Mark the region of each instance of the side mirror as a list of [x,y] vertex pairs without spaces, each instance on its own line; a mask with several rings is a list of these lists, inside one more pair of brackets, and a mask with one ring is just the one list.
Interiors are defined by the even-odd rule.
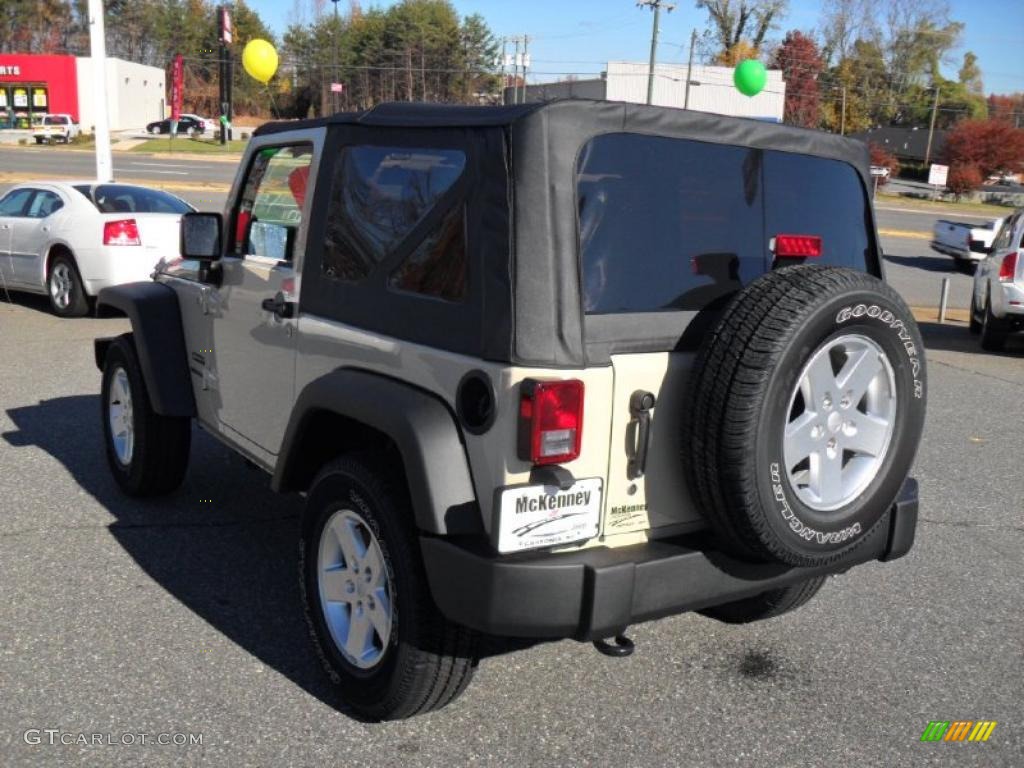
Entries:
[[222,215],[217,213],[185,213],[181,219],[181,238],[180,249],[182,258],[206,261],[215,261],[220,259],[222,251],[222,230],[223,224]]

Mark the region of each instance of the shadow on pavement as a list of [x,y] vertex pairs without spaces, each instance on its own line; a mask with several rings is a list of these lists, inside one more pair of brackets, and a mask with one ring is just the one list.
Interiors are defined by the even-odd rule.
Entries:
[[[163,499],[141,500],[123,496],[110,475],[104,456],[99,397],[82,395],[45,400],[36,405],[7,409],[7,414],[17,429],[0,435],[12,448],[38,447],[58,460],[79,486],[97,500],[114,518],[108,531],[153,580],[225,636],[317,698],[359,720],[355,714],[344,709],[316,658],[300,602],[297,567],[301,500],[297,495],[281,496],[270,491],[268,475],[251,467],[199,429],[194,430],[188,477],[180,490]],[[481,655],[485,657],[530,647],[537,642],[482,637]]]
[[1019,358],[1024,352],[1024,333],[1012,334],[1008,337],[1005,349],[1001,352],[990,352],[982,349],[979,336],[970,333],[966,323],[954,323],[940,324],[936,322],[917,321],[920,328],[927,350],[941,350],[994,357]]
[[964,269],[960,269],[955,261],[951,257],[937,256],[915,256],[909,257],[884,254],[885,261],[904,266],[916,268],[932,272],[940,272],[962,274],[967,274]]

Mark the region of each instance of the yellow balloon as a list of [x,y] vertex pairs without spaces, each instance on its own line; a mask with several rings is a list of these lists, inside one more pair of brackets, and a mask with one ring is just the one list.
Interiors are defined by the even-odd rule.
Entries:
[[264,39],[253,39],[248,42],[243,51],[242,62],[247,74],[266,85],[276,72],[278,65],[278,55],[274,47]]

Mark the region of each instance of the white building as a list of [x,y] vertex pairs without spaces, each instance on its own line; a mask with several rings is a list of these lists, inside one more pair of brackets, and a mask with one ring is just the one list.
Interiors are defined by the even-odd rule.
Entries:
[[[147,123],[165,118],[165,73],[163,69],[108,57],[106,63],[108,111],[111,131],[144,128]],[[76,59],[79,95],[80,123],[86,131],[95,124],[95,104],[92,94],[92,62],[90,58],[81,57]]]
[[[768,70],[766,87],[754,97],[745,96],[736,89],[733,80],[733,67],[695,65],[691,73],[688,106],[691,110],[781,122],[784,114],[785,88],[781,70]],[[610,61],[600,79],[532,85],[520,90],[519,100],[528,102],[545,101],[558,98],[589,98],[634,103],[647,103],[649,64],[644,62]],[[652,103],[656,105],[683,108],[686,102],[687,65],[656,64]],[[505,92],[505,103],[513,103],[512,88]]]

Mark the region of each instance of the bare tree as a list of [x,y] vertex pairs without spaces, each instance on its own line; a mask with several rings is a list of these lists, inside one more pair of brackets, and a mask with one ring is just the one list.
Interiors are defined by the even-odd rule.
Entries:
[[713,38],[719,49],[718,55],[727,55],[740,41],[747,41],[755,49],[760,49],[768,32],[776,26],[778,19],[786,10],[787,0],[697,0],[696,6],[707,11],[711,21]]
[[879,0],[825,0],[822,5],[822,19],[820,33],[823,54],[827,63],[838,62],[847,58],[853,50],[854,43],[858,40],[878,42],[881,34],[877,21]]

